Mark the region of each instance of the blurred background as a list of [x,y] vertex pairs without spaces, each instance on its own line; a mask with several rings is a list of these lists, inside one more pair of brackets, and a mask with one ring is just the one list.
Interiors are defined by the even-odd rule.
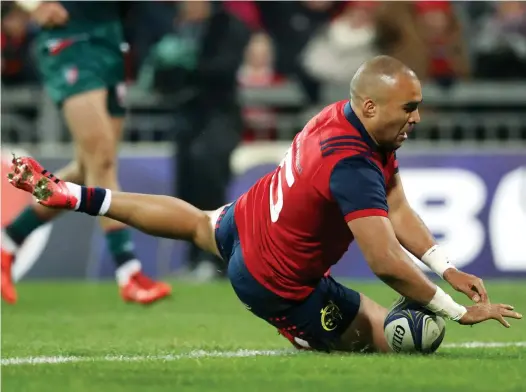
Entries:
[[[120,152],[120,181],[126,191],[176,195],[204,209],[213,209],[235,198],[279,162],[290,141],[312,115],[331,102],[348,98],[350,79],[361,63],[376,54],[387,54],[399,58],[414,70],[424,83],[424,102],[421,109],[422,122],[398,154],[406,191],[413,205],[460,266],[483,277],[526,276],[526,254],[522,245],[526,234],[526,2],[433,1],[395,2],[325,1],[270,2],[262,1],[138,1],[129,3],[124,21],[126,41],[121,44],[126,66],[126,83],[119,88],[127,107],[126,129]],[[73,155],[70,137],[59,112],[41,87],[33,40],[39,29],[26,14],[7,0],[2,2],[1,46],[2,50],[1,131],[3,175],[13,152],[35,155],[51,171],[63,166]],[[15,277],[97,279],[114,277],[104,238],[94,219],[70,213],[32,233],[15,262]],[[165,277],[177,274],[199,282],[222,277],[222,263],[183,244],[134,233],[137,251],[148,274]],[[2,175],[2,226],[11,220],[32,200],[6,185]],[[372,276],[354,246],[333,273],[347,277],[368,278]]]

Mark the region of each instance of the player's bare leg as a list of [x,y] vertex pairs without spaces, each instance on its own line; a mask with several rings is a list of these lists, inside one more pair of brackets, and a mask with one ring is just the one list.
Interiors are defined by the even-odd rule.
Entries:
[[361,293],[361,299],[360,308],[356,317],[348,328],[341,337],[340,345],[336,350],[350,352],[378,352],[387,353],[392,351],[389,347],[386,339],[384,335],[384,321],[388,313],[388,310]]
[[[117,179],[117,166],[118,162],[117,151],[123,128],[123,118],[111,118],[107,108],[107,101],[108,93],[106,89],[100,89],[82,93],[74,96],[65,101],[63,109],[65,119],[76,143],[83,164],[85,176],[84,183],[88,186],[99,186],[117,191],[119,187]],[[125,301],[131,301],[143,303],[150,303],[167,296],[171,293],[171,287],[165,283],[153,281],[141,273],[141,263],[135,258],[129,231],[126,226],[120,222],[101,216],[100,223],[108,243],[110,252],[117,267],[116,272],[117,280],[121,289],[121,295]]]
[[211,217],[218,214],[214,211],[203,211],[184,201],[170,196],[112,192],[111,205],[106,215],[107,216],[125,223],[153,236],[189,241],[194,243],[202,249],[221,257],[217,247]]
[[75,210],[93,215],[101,215],[126,224],[153,236],[191,241],[204,250],[220,256],[215,239],[214,228],[212,222],[217,219],[220,210],[212,211],[203,211],[179,199],[169,196],[107,191],[101,188],[90,188],[71,183],[67,183],[57,178],[46,170],[36,161],[32,158],[13,158],[12,172],[8,175],[10,183],[16,187],[34,195],[39,203],[47,207],[65,210]]
[[[97,90],[73,96],[64,103],[64,112],[67,123],[76,143],[78,156],[77,163],[72,163],[60,173],[72,182],[104,186],[111,189],[119,189],[116,179],[117,147],[122,131],[123,119],[110,119],[106,106],[106,90]],[[140,272],[140,264],[129,250],[130,241],[128,232],[124,224],[101,216],[101,225],[106,234],[114,260],[120,266],[117,270],[117,279],[121,288],[121,294],[124,299],[144,303],[149,303],[170,295],[171,287],[165,283],[153,281]],[[16,301],[16,292],[11,280],[11,267],[16,244],[8,244],[8,249],[2,249],[2,297],[12,303]],[[25,222],[38,225],[56,217],[62,211],[38,205],[26,213]]]

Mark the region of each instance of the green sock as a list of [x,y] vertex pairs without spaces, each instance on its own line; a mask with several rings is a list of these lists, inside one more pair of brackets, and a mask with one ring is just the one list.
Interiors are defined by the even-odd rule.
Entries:
[[134,252],[134,245],[131,239],[131,234],[128,228],[121,228],[123,229],[112,230],[106,231],[106,238],[110,252],[117,267],[122,265],[131,260],[136,259]]
[[24,241],[33,231],[47,222],[47,221],[38,216],[35,210],[32,206],[29,206],[24,209],[11,224],[7,225],[5,229],[5,233],[18,245],[21,245]]

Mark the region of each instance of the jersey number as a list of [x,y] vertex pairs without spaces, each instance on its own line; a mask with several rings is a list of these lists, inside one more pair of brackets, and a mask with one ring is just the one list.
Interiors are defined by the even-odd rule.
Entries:
[[[293,185],[295,180],[294,177],[292,165],[292,146],[287,151],[285,157],[281,162],[279,166],[279,170],[272,176],[270,190],[270,216],[273,223],[277,222],[281,211],[283,207],[283,199],[282,176],[282,172],[285,171],[285,176],[286,182],[289,188]],[[274,188],[276,177],[276,175],[278,180],[277,189],[276,196],[277,194],[276,200],[274,200]]]

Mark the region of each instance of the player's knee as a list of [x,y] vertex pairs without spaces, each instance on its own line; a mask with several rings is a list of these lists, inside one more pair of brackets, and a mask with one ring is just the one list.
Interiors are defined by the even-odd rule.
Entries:
[[383,326],[385,318],[387,314],[387,310],[364,295],[361,295],[361,299],[360,310],[351,324],[341,337],[340,345],[339,349],[343,351],[354,352],[386,352],[390,351],[383,332]]
[[115,151],[115,147],[112,140],[107,140],[104,142],[96,142],[94,148],[89,149],[93,152],[89,154],[84,154],[84,163],[86,172],[92,173],[98,176],[103,176],[115,170],[117,163],[117,157]]
[[117,138],[113,129],[112,121],[106,107],[106,102],[107,92],[103,89],[99,89],[78,94],[69,98],[65,102],[63,108],[66,119],[71,132],[73,135],[84,164],[87,171],[92,170],[94,167],[101,170],[109,170],[114,166],[116,152]]

